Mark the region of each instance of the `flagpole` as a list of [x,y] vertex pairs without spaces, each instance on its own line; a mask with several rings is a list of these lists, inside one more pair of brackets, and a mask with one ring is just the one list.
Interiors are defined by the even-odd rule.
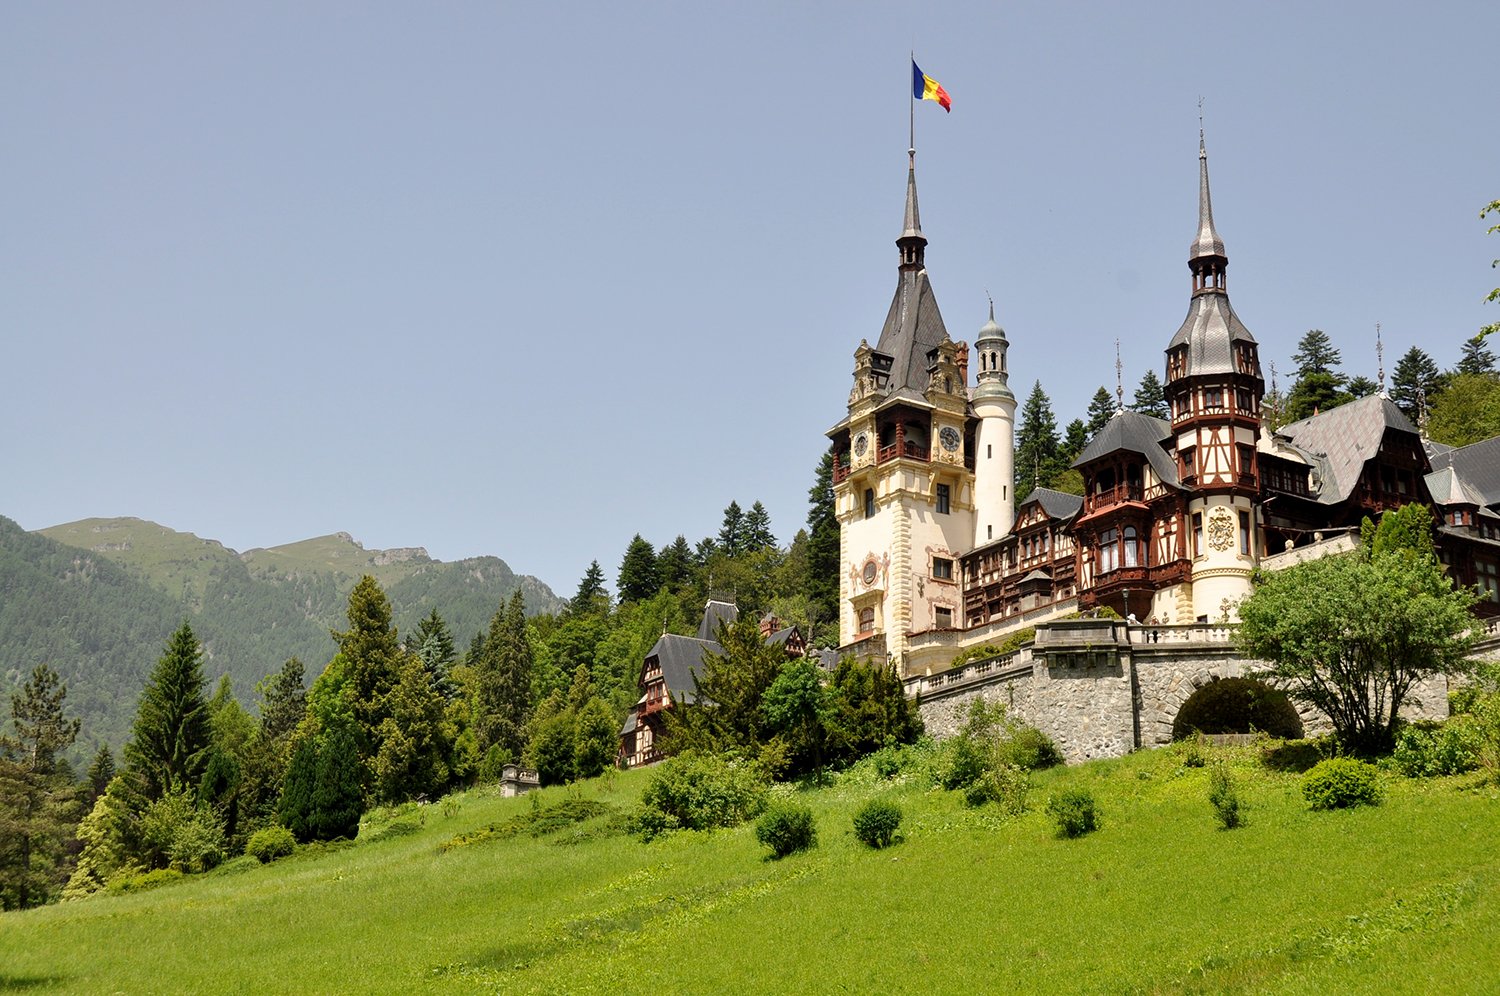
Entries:
[[909,109],[909,156],[914,157],[914,115],[915,97],[914,93],[915,83],[915,75],[914,48],[910,53],[909,61],[912,68],[909,73],[910,78],[908,87]]

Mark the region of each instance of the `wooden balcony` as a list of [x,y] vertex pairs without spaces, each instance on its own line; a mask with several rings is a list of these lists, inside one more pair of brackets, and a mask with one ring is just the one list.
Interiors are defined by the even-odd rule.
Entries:
[[884,463],[900,457],[925,461],[929,460],[929,449],[912,442],[907,441],[880,447],[877,456],[877,463]]
[[1143,502],[1144,498],[1141,484],[1123,484],[1088,495],[1085,500],[1086,511],[1090,513],[1127,502]]

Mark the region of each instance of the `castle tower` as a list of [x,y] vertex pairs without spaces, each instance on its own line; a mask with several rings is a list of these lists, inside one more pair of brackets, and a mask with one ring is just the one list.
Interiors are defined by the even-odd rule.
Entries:
[[1014,468],[1014,428],[1017,399],[1009,387],[1007,359],[1008,341],[1004,330],[996,323],[992,301],[988,321],[980,330],[975,345],[978,361],[977,385],[972,396],[972,408],[978,424],[974,461],[975,527],[973,545],[977,547],[1006,536],[1014,524],[1015,512],[1012,487]]
[[928,279],[914,172],[914,152],[909,152],[905,212],[899,238],[898,286],[876,346],[863,341],[855,352],[854,386],[849,396],[847,417],[827,432],[833,444],[836,512],[840,525],[840,642],[862,653],[883,651],[899,663],[904,661],[911,633],[959,626],[962,606],[957,559],[974,537],[973,419],[969,416],[967,377],[968,347],[949,338]]
[[1227,255],[1212,218],[1207,155],[1200,131],[1199,232],[1190,249],[1188,265],[1192,275],[1192,295],[1186,319],[1166,349],[1167,369],[1165,391],[1171,410],[1171,424],[1180,482],[1187,494],[1188,551],[1192,557],[1192,602],[1195,616],[1212,621],[1236,618],[1236,603],[1251,592],[1251,575],[1259,560],[1256,498],[1259,488],[1256,448],[1264,388],[1256,341],[1232,309],[1226,289]]

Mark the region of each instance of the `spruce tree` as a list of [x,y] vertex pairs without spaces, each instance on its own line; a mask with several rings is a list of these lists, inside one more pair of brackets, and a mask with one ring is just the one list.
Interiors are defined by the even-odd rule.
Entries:
[[262,680],[258,688],[262,695],[261,716],[261,733],[267,740],[278,741],[289,735],[303,719],[307,710],[307,695],[304,665],[295,655],[286,661],[279,672]]
[[694,566],[692,549],[683,535],[679,534],[672,543],[663,547],[657,558],[657,565],[659,580],[662,587],[674,593],[679,591],[691,581]]
[[1295,382],[1286,399],[1285,422],[1298,421],[1345,403],[1353,399],[1346,389],[1347,378],[1336,369],[1341,363],[1340,352],[1334,348],[1328,335],[1320,329],[1308,330],[1299,341],[1293,360],[1297,365]]
[[1134,394],[1131,410],[1160,419],[1167,419],[1170,414],[1165,397],[1164,388],[1154,370],[1147,370]]
[[807,546],[808,595],[814,606],[817,621],[826,622],[838,619],[840,539],[839,525],[836,516],[833,483],[833,459],[830,451],[824,453],[817,468],[814,485],[808,491]]
[[124,749],[127,768],[146,803],[157,801],[169,792],[197,789],[212,736],[201,668],[201,647],[186,621],[168,640],[166,652],[159,660],[143,691],[130,741]]
[[325,733],[317,751],[316,775],[312,789],[310,827],[312,835],[318,839],[354,838],[363,809],[362,782],[364,772],[354,731],[346,724],[338,724]]
[[1357,399],[1376,394],[1380,386],[1374,381],[1367,377],[1361,375],[1353,378],[1348,382],[1347,389],[1352,398]]
[[402,657],[396,629],[392,624],[391,605],[384,591],[373,577],[365,575],[351,592],[347,611],[348,631],[334,634],[345,662],[354,714],[359,724],[358,738],[362,758],[369,759],[378,749],[377,730],[387,714],[385,699],[397,680]]
[[309,735],[298,740],[286,772],[278,808],[281,824],[293,833],[300,842],[307,842],[314,839],[313,797],[317,776],[318,761],[315,736]]
[[1060,463],[1065,467],[1070,466],[1086,446],[1089,438],[1086,424],[1080,419],[1074,419],[1066,427],[1060,449]]
[[1461,357],[1456,369],[1459,374],[1483,374],[1495,372],[1495,357],[1486,345],[1483,336],[1466,340],[1462,347]]
[[507,606],[502,606],[492,619],[482,659],[476,671],[476,733],[481,754],[496,746],[511,759],[519,758],[525,745],[525,731],[530,711],[533,656],[527,631],[522,594],[517,589]]
[[730,504],[725,508],[721,528],[717,540],[717,549],[730,557],[735,557],[747,551],[747,541],[745,515],[736,501],[731,500]]
[[80,816],[76,790],[59,755],[74,743],[80,722],[65,715],[66,689],[50,666],[38,665],[24,686],[12,696],[12,735],[0,737],[0,909],[25,908],[47,902],[67,880],[67,843]]
[[575,614],[587,614],[602,611],[607,611],[609,602],[605,587],[604,576],[597,560],[593,560],[580,582],[577,591],[569,604],[569,611]]
[[1023,407],[1016,439],[1015,460],[1015,494],[1018,505],[1037,487],[1049,485],[1053,476],[1063,468],[1059,464],[1059,442],[1056,423],[1050,400],[1038,380]]
[[1313,373],[1336,373],[1335,369],[1341,365],[1341,352],[1333,347],[1329,336],[1322,330],[1312,329],[1302,336],[1293,355],[1293,361],[1297,364],[1296,375],[1298,379]]
[[777,547],[776,538],[771,530],[769,514],[761,502],[757,500],[746,515],[744,521],[744,552],[752,553]]
[[452,635],[437,609],[433,607],[429,615],[421,620],[414,635],[411,648],[422,662],[427,672],[430,685],[446,702],[453,702],[458,696],[459,690],[449,671],[456,661],[456,651]]
[[631,541],[623,558],[617,579],[617,591],[621,604],[646,600],[653,596],[661,586],[656,555],[652,545],[637,533]]
[[377,800],[388,803],[400,802],[424,795],[435,797],[449,784],[455,736],[445,714],[446,701],[431,684],[430,675],[421,658],[411,654],[402,668],[399,682],[389,696],[389,713],[380,730],[380,749],[371,766]]
[[115,777],[116,767],[113,755],[108,745],[101,745],[86,774],[90,797],[88,801],[90,805],[104,794],[110,781]]
[[1104,386],[1100,386],[1095,393],[1088,406],[1086,428],[1088,437],[1092,438],[1112,417],[1116,409],[1115,400]]
[[1392,376],[1391,399],[1413,423],[1420,424],[1426,412],[1430,412],[1433,404],[1442,387],[1442,376],[1436,363],[1426,352],[1413,345],[1396,364]]

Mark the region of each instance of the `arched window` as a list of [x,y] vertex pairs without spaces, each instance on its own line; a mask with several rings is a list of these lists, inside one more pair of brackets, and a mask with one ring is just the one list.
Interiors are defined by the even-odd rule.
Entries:
[[858,633],[863,635],[872,633],[874,628],[874,607],[867,607],[859,610],[858,621]]
[[1140,566],[1138,531],[1135,526],[1128,525],[1123,528],[1123,540],[1124,544],[1123,551],[1123,567],[1135,567]]

